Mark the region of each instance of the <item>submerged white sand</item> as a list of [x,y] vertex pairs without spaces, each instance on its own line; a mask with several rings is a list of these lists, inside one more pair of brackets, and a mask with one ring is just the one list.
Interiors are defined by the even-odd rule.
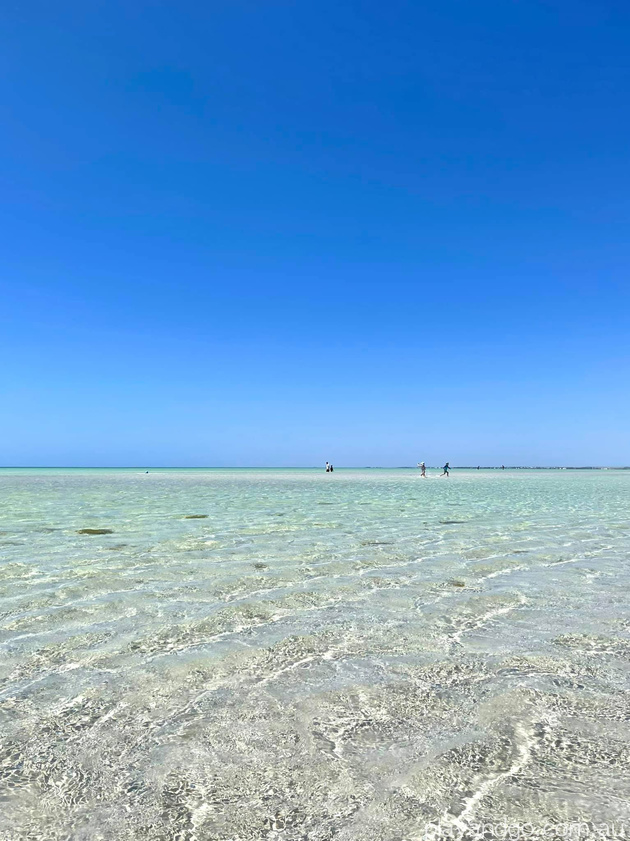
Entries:
[[367,841],[428,838],[438,824],[473,839],[479,823],[533,824],[531,837],[545,837],[542,827],[576,821],[625,822],[630,836],[630,784],[626,771],[630,753],[630,472],[458,472],[443,481],[421,481],[418,471],[283,471],[93,472],[0,472],[0,611],[3,620],[0,699],[3,803],[0,839],[61,839],[359,839]]

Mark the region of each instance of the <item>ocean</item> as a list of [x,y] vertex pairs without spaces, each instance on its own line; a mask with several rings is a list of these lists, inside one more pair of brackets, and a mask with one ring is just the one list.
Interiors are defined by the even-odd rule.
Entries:
[[264,839],[323,841],[408,841],[502,837],[557,838],[630,837],[630,471],[458,471],[421,480],[418,470],[149,470],[4,470],[0,471],[0,756],[2,841],[124,841],[258,841]]

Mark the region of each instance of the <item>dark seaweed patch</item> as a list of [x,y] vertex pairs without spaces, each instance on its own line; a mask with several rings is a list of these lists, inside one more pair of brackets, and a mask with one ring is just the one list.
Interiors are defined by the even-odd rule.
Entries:
[[112,534],[114,533],[112,529],[103,528],[99,529],[89,528],[85,528],[83,529],[77,530],[77,534],[94,535],[99,535]]
[[361,545],[366,546],[373,546],[390,545],[394,545],[394,541],[361,541]]

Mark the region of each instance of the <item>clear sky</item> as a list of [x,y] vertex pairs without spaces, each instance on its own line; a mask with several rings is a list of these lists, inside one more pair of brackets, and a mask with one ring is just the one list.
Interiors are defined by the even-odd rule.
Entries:
[[2,217],[0,221],[0,465],[315,465],[331,459],[336,465],[475,464],[630,464],[630,155],[630,6],[614,0],[346,0],[241,2],[115,0],[5,4],[0,49]]

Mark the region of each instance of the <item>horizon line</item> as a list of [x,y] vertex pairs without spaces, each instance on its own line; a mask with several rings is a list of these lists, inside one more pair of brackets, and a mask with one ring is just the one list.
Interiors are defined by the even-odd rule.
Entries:
[[[241,470],[274,469],[278,470],[307,469],[324,469],[324,465],[292,465],[288,466],[268,465],[261,466],[193,465],[151,465],[132,464],[128,465],[0,465],[0,470],[25,470],[32,469],[49,470],[62,469],[66,470],[83,469],[105,470],[130,469],[155,470]],[[630,465],[553,465],[549,466],[539,465],[460,465],[455,467],[451,466],[451,470],[563,470],[630,470]],[[406,469],[417,470],[418,465],[376,465],[350,466],[346,465],[334,468],[342,470],[389,469],[399,470]],[[443,469],[438,465],[427,465],[427,469]]]

